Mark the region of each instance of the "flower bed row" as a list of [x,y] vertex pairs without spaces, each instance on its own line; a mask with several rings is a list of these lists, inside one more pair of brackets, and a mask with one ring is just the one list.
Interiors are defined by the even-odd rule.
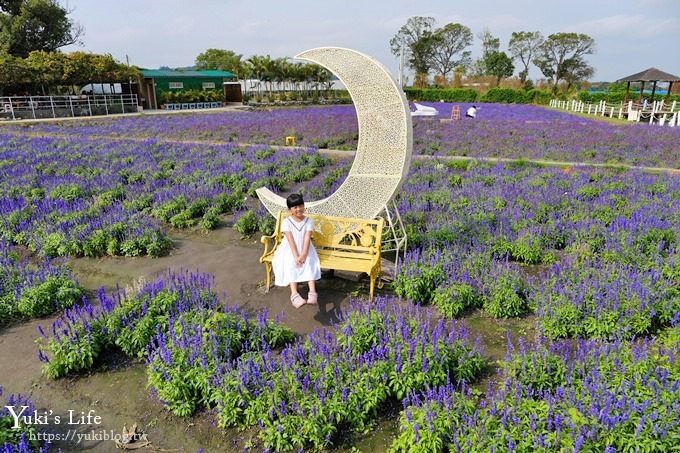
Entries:
[[461,391],[450,386],[410,395],[400,418],[401,432],[391,445],[391,452],[418,452],[559,451],[590,452],[646,451],[657,452],[674,451],[680,443],[680,328],[666,330],[658,339],[636,342],[542,342],[532,347],[522,345],[518,351],[511,349],[502,365],[502,375],[497,387],[490,387],[486,395],[478,396],[468,388]]
[[91,369],[109,351],[115,348],[132,357],[143,357],[148,354],[154,337],[166,333],[179,315],[199,318],[208,323],[220,323],[221,329],[215,332],[219,335],[229,333],[227,328],[234,329],[240,333],[242,341],[251,347],[258,347],[264,338],[271,341],[270,346],[275,347],[292,339],[292,332],[278,323],[266,320],[266,313],[261,314],[258,324],[246,319],[246,314],[225,306],[217,296],[212,286],[213,277],[207,274],[186,272],[180,273],[170,273],[150,283],[144,283],[130,296],[123,288],[108,296],[102,288],[98,293],[98,303],[95,307],[87,301],[68,310],[46,330],[39,326],[39,357],[43,364],[43,371],[49,378],[57,378]]
[[[295,136],[298,146],[311,146],[321,148],[337,148],[356,149],[358,134],[356,115],[353,106],[337,106],[272,109],[266,109],[251,111],[233,111],[214,113],[175,115],[153,115],[131,118],[118,118],[112,121],[106,118],[94,119],[89,122],[71,121],[67,123],[33,125],[32,132],[37,130],[41,134],[100,137],[122,137],[146,139],[160,137],[178,141],[195,140],[224,143],[244,143],[278,145],[285,145],[285,136]],[[25,132],[22,128],[9,126],[5,130],[20,134]]]

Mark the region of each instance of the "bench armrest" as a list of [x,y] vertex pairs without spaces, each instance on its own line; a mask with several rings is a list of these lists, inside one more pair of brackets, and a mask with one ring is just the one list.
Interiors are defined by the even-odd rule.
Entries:
[[264,251],[261,257],[264,257],[273,252],[278,244],[277,243],[277,239],[275,234],[273,235],[265,235],[261,236],[260,241],[264,246]]

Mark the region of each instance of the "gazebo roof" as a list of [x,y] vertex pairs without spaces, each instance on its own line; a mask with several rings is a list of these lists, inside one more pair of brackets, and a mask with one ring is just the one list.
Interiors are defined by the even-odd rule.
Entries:
[[626,77],[618,80],[620,82],[676,82],[680,81],[680,77],[664,72],[652,67],[646,70]]

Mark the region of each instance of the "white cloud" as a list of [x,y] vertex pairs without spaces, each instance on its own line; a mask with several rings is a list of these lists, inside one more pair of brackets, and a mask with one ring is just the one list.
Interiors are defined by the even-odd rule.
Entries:
[[641,38],[645,38],[661,36],[668,33],[677,33],[677,30],[680,25],[680,21],[677,17],[659,18],[651,18],[640,15],[632,15],[628,16],[620,15],[616,15],[583,22],[574,26],[577,29],[584,33],[595,36],[618,36],[622,38],[628,38],[632,37]]

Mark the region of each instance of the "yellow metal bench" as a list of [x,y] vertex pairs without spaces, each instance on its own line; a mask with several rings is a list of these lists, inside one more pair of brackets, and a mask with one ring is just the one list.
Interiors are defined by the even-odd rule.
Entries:
[[[308,216],[314,220],[315,228],[312,241],[319,257],[321,269],[325,269],[362,272],[368,274],[370,281],[370,297],[372,301],[376,279],[381,287],[379,280],[381,269],[381,244],[384,219],[368,219],[335,217],[312,214]],[[261,242],[264,246],[264,251],[259,261],[265,265],[266,275],[266,291],[271,287],[273,278],[272,261],[274,253],[284,236],[281,232],[281,222],[289,215],[285,211],[279,211],[275,231],[271,236],[261,236]]]

